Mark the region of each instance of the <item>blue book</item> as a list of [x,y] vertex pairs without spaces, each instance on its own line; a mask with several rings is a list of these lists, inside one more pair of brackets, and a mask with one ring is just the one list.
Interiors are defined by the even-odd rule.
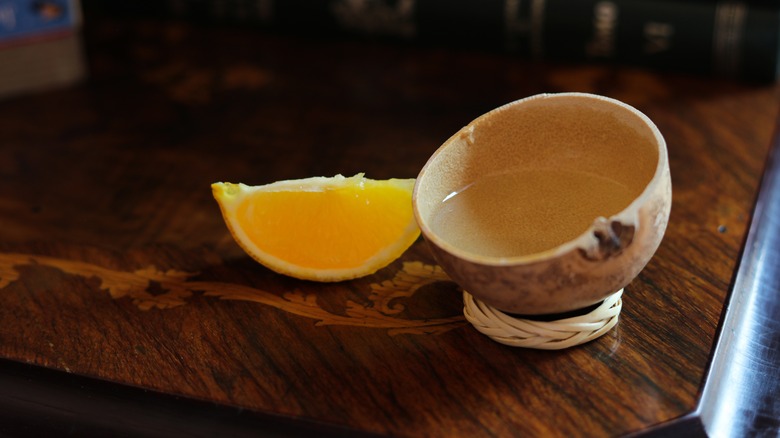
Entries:
[[81,23],[80,5],[78,0],[0,0],[0,98],[5,98],[24,93],[61,87],[77,83],[87,75],[79,28]]
[[42,35],[48,35],[72,32],[78,26],[80,19],[80,12],[76,0],[0,0],[0,43],[38,37]]

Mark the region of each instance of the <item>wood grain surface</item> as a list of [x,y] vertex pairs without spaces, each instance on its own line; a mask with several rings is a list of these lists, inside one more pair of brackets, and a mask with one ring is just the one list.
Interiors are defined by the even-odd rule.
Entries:
[[[105,19],[88,21],[85,33],[91,78],[76,87],[0,101],[0,358],[175,396],[373,434],[414,437],[455,436],[618,436],[637,432],[684,415],[695,408],[720,317],[747,228],[780,102],[780,87],[601,65],[546,64],[485,53],[338,40],[316,40],[178,23]],[[592,92],[620,99],[646,113],[658,126],[668,142],[674,198],[667,236],[646,269],[626,288],[620,324],[600,340],[559,352],[513,349],[491,341],[464,322],[460,290],[438,269],[422,239],[390,266],[367,278],[332,284],[305,282],[277,275],[250,260],[231,239],[208,186],[215,180],[259,184],[285,179],[365,172],[369,178],[413,178],[440,143],[475,117],[504,103],[536,93],[564,91]]]

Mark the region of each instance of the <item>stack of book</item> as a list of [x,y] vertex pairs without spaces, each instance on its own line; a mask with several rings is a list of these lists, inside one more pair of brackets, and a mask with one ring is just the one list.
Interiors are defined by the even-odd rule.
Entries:
[[77,0],[0,0],[0,98],[72,84],[85,77],[86,69],[80,32],[81,15]]
[[239,24],[297,33],[307,33],[315,37],[338,34],[432,44],[502,51],[528,57],[576,62],[609,62],[709,74],[761,81],[777,79],[780,48],[780,0],[117,0],[113,1],[85,0],[84,6],[90,11],[174,18],[201,22]]

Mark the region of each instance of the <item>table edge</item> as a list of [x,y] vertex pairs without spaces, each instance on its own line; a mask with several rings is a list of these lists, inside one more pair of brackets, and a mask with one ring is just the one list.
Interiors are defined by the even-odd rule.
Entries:
[[780,306],[780,119],[776,127],[753,210],[752,218],[715,337],[714,344],[695,410],[683,416],[632,435],[638,437],[747,436],[767,436],[780,432],[780,405],[775,399],[780,390]]

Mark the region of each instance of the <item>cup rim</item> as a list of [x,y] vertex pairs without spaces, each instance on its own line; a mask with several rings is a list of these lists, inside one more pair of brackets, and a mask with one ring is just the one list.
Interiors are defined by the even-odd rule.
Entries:
[[578,236],[564,243],[546,250],[529,254],[508,257],[488,256],[474,253],[455,246],[443,239],[430,228],[419,212],[418,203],[420,182],[441,153],[461,134],[470,130],[480,121],[511,106],[521,105],[529,101],[543,99],[576,98],[600,100],[628,111],[639,118],[651,132],[658,150],[658,157],[655,172],[642,191],[631,203],[622,210],[606,219],[610,221],[619,221],[623,223],[637,223],[638,209],[652,193],[663,177],[665,171],[668,167],[668,154],[665,139],[656,125],[648,116],[634,107],[617,99],[597,94],[581,92],[561,92],[559,93],[544,93],[533,95],[506,103],[479,116],[451,136],[434,151],[418,174],[415,183],[412,195],[413,212],[417,223],[424,237],[443,250],[467,261],[492,266],[502,266],[532,263],[567,253],[578,248],[583,248],[593,241],[593,224]]

